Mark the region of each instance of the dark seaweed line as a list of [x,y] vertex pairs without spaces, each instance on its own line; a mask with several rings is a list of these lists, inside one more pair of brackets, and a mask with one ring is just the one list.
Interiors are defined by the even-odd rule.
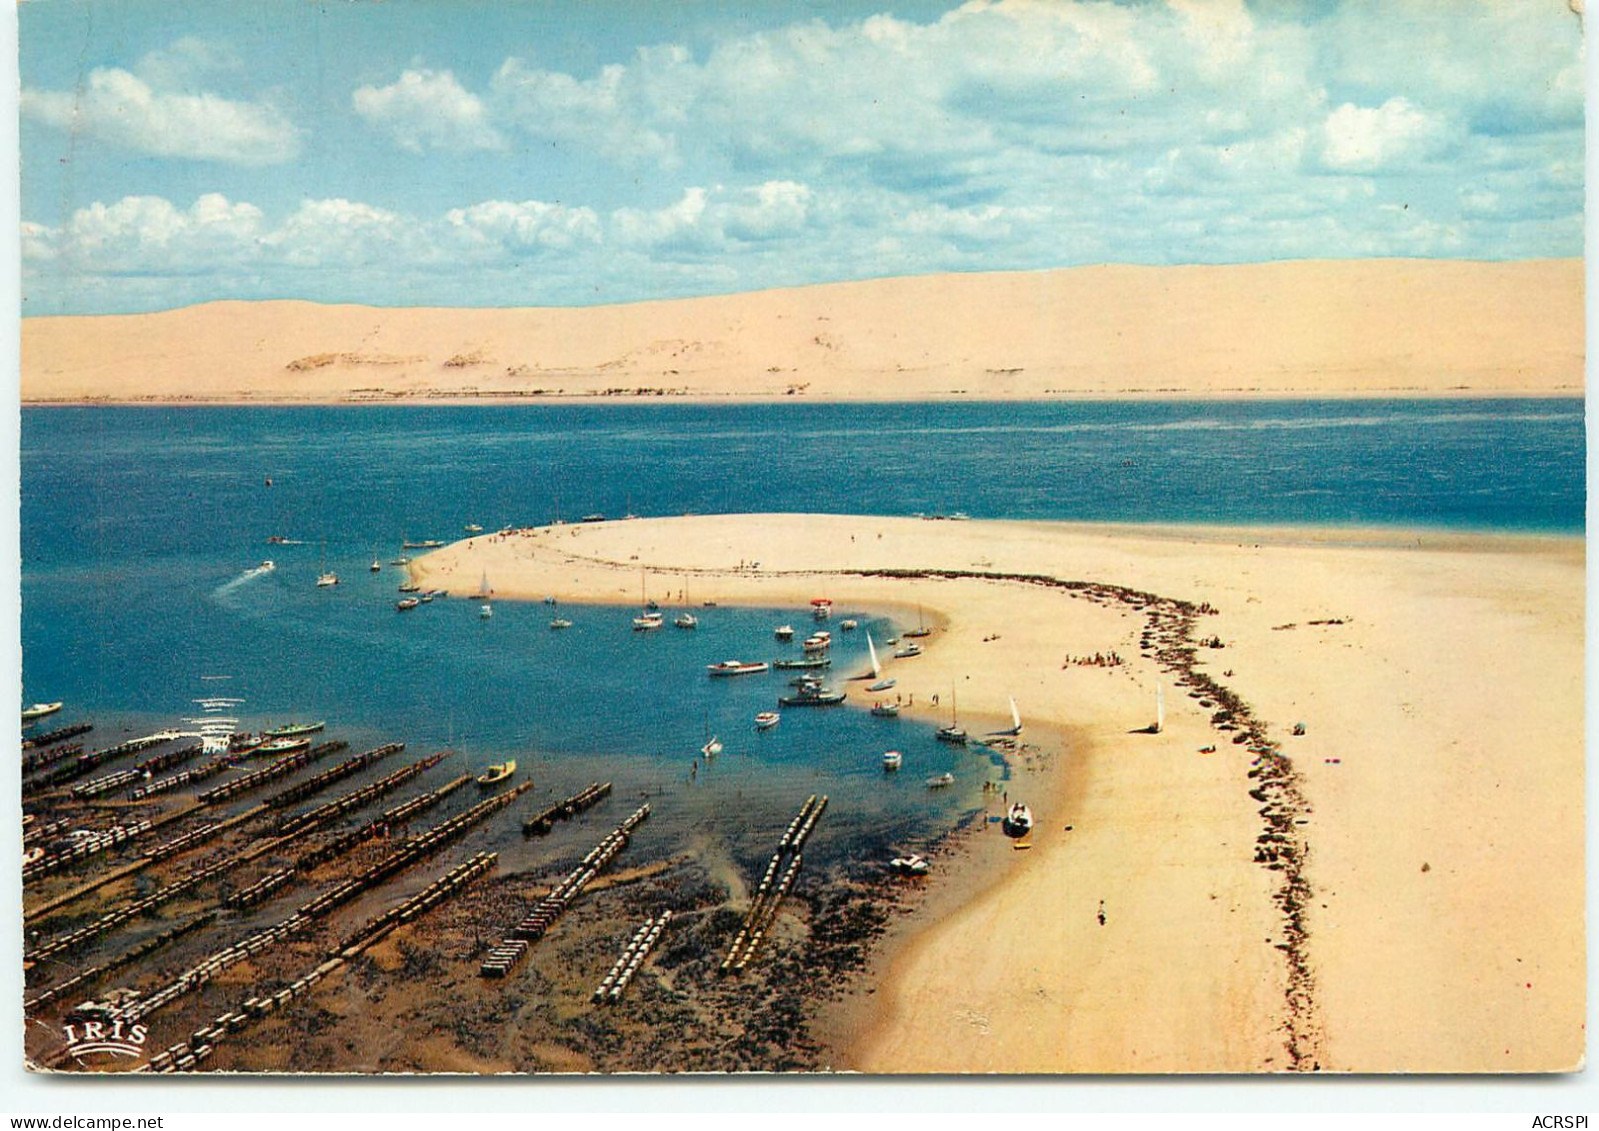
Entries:
[[1256,843],[1255,861],[1281,876],[1272,901],[1282,915],[1284,941],[1274,944],[1284,955],[1287,971],[1284,1020],[1281,1027],[1291,1067],[1298,1071],[1318,1071],[1321,1028],[1317,1016],[1315,980],[1307,952],[1308,932],[1305,921],[1312,890],[1306,877],[1309,849],[1297,822],[1308,810],[1300,776],[1241,696],[1198,669],[1194,627],[1197,616],[1215,613],[1213,608],[1117,585],[1058,579],[1048,575],[945,569],[908,570],[883,569],[828,571],[846,575],[900,579],[965,579],[1010,582],[1063,590],[1073,595],[1113,599],[1145,613],[1146,627],[1140,638],[1143,649],[1182,684],[1218,706],[1211,724],[1222,731],[1237,730],[1232,742],[1246,745],[1255,758],[1248,776],[1258,783],[1249,795],[1263,805],[1259,811],[1264,827]]

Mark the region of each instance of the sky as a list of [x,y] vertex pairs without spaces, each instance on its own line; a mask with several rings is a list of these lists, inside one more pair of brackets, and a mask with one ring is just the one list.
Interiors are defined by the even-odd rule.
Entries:
[[935,272],[1045,269],[1106,262],[1160,264],[1403,256],[1497,260],[1581,255],[1584,159],[1582,19],[1565,0],[1319,2],[979,0],[960,5],[928,2],[513,0],[25,0],[19,16],[22,295],[24,314],[143,312],[221,299],[292,298],[391,306],[578,306]]

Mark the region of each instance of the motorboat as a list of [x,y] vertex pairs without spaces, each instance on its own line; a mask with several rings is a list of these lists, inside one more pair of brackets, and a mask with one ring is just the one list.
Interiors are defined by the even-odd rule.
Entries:
[[790,696],[780,696],[777,703],[781,707],[817,706],[831,706],[843,703],[847,697],[847,693],[830,688],[817,685],[812,685],[797,690],[795,694]]
[[406,541],[402,542],[402,549],[429,549],[442,547],[445,544],[439,540],[430,540],[412,541]]
[[829,667],[832,662],[830,658],[821,656],[813,656],[800,659],[780,659],[772,662],[772,668],[780,670],[797,670],[820,669]]
[[792,626],[784,624],[775,629],[774,635],[777,640],[787,642],[792,640],[795,631]]
[[1033,818],[1028,806],[1019,802],[1012,804],[1002,822],[1002,829],[1006,835],[1015,838],[1020,838],[1029,834],[1033,826]]
[[870,711],[874,717],[897,718],[900,714],[900,704],[879,702],[874,704]]
[[585,523],[598,523],[606,521],[603,513],[591,513],[581,517],[580,522]]
[[549,621],[549,628],[553,630],[567,629],[573,626],[573,622],[568,619],[557,617]]
[[257,568],[262,572],[271,572],[275,570],[276,566],[274,560],[263,560]]
[[675,627],[683,629],[693,629],[697,627],[698,621],[694,615],[685,611],[679,614],[674,620]]
[[719,677],[761,673],[769,670],[770,665],[765,661],[749,662],[731,659],[707,666],[707,671],[710,676]]
[[896,658],[911,658],[921,655],[923,650],[920,646],[914,643],[910,643],[894,651],[892,655]]
[[30,722],[60,711],[63,706],[63,702],[58,701],[50,703],[36,703],[22,709],[21,716],[21,722]]
[[756,730],[767,730],[776,726],[780,721],[781,715],[777,712],[768,711],[759,713],[754,718]]
[[831,615],[833,602],[829,599],[822,598],[811,601],[813,619],[822,620],[828,619]]
[[408,581],[398,586],[398,591],[402,593],[417,593],[421,591],[421,586],[417,583]]
[[890,868],[897,874],[905,876],[924,876],[930,871],[930,865],[924,857],[915,854],[895,858],[890,861]]
[[825,651],[830,648],[831,640],[830,633],[820,632],[807,637],[802,643],[802,649],[808,653],[815,653]]
[[491,605],[487,604],[483,604],[480,608],[479,615],[481,619],[487,619],[492,617],[493,613]]
[[854,619],[846,619],[840,622],[840,628],[845,631],[852,631],[859,627],[859,622]]
[[927,779],[926,784],[930,789],[942,788],[950,786],[954,784],[955,778],[953,774],[949,772],[944,773]]
[[284,737],[262,742],[253,753],[257,756],[279,756],[298,752],[309,748],[311,744],[310,737]]
[[476,779],[478,785],[482,788],[491,788],[508,779],[515,773],[517,766],[516,760],[512,759],[503,763],[490,765],[485,772]]
[[260,737],[267,740],[280,738],[297,737],[314,733],[323,730],[326,725],[325,721],[318,721],[310,723],[289,724],[276,728],[262,731]]
[[416,608],[421,603],[418,597],[406,597],[396,602],[396,611],[408,611]]
[[469,523],[464,526],[464,531],[470,534],[474,534],[481,533],[484,529],[481,525],[474,523]]
[[899,770],[903,763],[903,756],[901,752],[896,750],[891,750],[883,754],[882,759],[882,765],[885,772],[890,772]]
[[337,573],[332,571],[328,571],[319,575],[316,581],[316,587],[329,587],[339,585],[339,579]]
[[660,613],[646,611],[637,617],[633,618],[632,625],[634,631],[647,631],[658,630],[664,626],[664,617]]

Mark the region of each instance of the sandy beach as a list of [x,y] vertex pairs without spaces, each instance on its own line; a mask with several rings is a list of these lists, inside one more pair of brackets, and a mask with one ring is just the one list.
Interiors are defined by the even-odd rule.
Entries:
[[[1009,725],[1012,696],[1028,729],[1060,736],[1047,766],[1018,750],[1011,780],[1039,819],[1030,850],[997,862],[997,881],[925,918],[852,1000],[833,1066],[868,1072],[1525,1072],[1574,1070],[1584,1059],[1583,692],[1584,549],[1581,539],[1447,536],[1427,532],[1179,529],[765,514],[656,519],[563,526],[477,537],[416,560],[420,581],[465,594],[486,574],[497,597],[634,604],[643,579],[656,598],[793,608],[823,595],[935,626],[923,656],[888,663],[912,715],[948,723],[953,705],[973,733]],[[1159,687],[1166,725],[1153,733]]]
[[812,286],[714,297],[583,308],[465,309],[336,306],[295,301],[219,302],[150,314],[25,318],[22,330],[21,396],[25,403],[257,403],[623,400],[970,400],[1129,397],[1579,395],[1583,378],[1583,273],[1580,259],[1497,262],[1372,259],[1199,266],[1091,266],[1049,271],[931,275]]

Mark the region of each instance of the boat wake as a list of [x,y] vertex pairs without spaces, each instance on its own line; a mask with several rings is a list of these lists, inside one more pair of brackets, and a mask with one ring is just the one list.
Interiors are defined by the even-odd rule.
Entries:
[[212,592],[217,596],[225,595],[252,580],[268,574],[275,570],[275,562],[265,561],[256,567],[246,570],[236,577],[222,584]]

